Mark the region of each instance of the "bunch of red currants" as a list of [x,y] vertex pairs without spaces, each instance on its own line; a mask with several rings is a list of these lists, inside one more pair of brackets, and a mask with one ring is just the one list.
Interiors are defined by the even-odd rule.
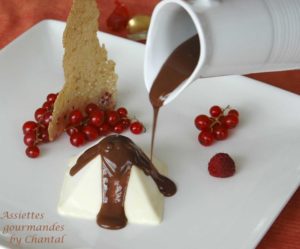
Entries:
[[69,123],[66,129],[67,134],[70,136],[70,143],[75,146],[78,147],[85,144],[86,142],[94,140],[102,136],[107,135],[112,132],[117,133],[122,133],[129,128],[133,134],[139,134],[144,133],[145,129],[142,123],[136,120],[133,120],[128,117],[128,113],[127,108],[121,107],[116,110],[101,110],[95,103],[91,103],[86,106],[84,113],[79,110],[74,110],[70,113],[69,118]]
[[[142,134],[145,130],[144,126],[140,121],[129,118],[127,108],[121,107],[116,110],[102,110],[94,103],[88,104],[83,112],[77,109],[72,111],[69,115],[68,125],[65,131],[70,137],[70,143],[74,146],[79,147],[102,136],[108,135],[110,133],[121,133],[128,129],[128,127],[133,134]],[[36,110],[34,116],[36,121],[26,121],[23,125],[24,142],[27,147],[25,152],[28,157],[35,158],[41,154],[38,145],[49,142],[48,127],[52,117],[53,107],[58,94],[50,93],[42,106]]]
[[216,140],[225,140],[228,136],[228,130],[234,128],[238,125],[239,121],[239,113],[236,109],[232,109],[228,106],[223,109],[219,106],[215,105],[210,108],[209,112],[210,116],[202,114],[197,116],[194,121],[196,128],[200,130],[200,132],[198,136],[198,140],[202,145],[206,146],[210,146]]
[[36,121],[26,121],[23,125],[24,142],[27,147],[25,152],[27,156],[31,158],[35,158],[39,156],[40,152],[38,145],[44,143],[49,143],[48,127],[52,117],[53,107],[58,94],[51,93],[47,95],[46,100],[41,107],[36,110],[34,116]]

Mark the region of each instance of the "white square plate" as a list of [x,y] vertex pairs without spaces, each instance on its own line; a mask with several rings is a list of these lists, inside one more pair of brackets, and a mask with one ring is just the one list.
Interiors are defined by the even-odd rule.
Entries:
[[[14,248],[9,243],[12,234],[22,238],[21,248],[67,248],[144,249],[165,248],[180,249],[184,248],[195,249],[247,249],[254,248],[299,185],[300,177],[300,160],[299,156],[300,140],[300,98],[296,95],[245,77],[236,76],[205,79],[198,80],[174,101],[161,110],[158,126],[155,150],[155,156],[169,165],[170,177],[177,183],[178,192],[173,198],[166,198],[164,222],[156,227],[148,226],[130,225],[119,231],[110,231],[99,228],[94,221],[66,218],[58,215],[56,209],[64,174],[68,159],[81,151],[69,144],[67,137],[63,136],[52,144],[41,146],[42,154],[38,159],[32,160],[25,156],[21,127],[24,121],[33,119],[33,113],[43,102],[47,94],[61,90],[63,80],[62,59],[63,51],[61,39],[65,24],[54,21],[44,21],[34,27],[1,51],[0,56],[0,108],[1,138],[0,151],[1,155],[0,192],[0,245]],[[145,134],[137,136],[126,132],[132,139],[146,151],[149,151],[152,113],[143,79],[143,65],[144,45],[106,34],[99,33],[99,39],[106,44],[110,57],[116,61],[119,78],[119,106],[125,106],[145,124],[148,130]],[[200,146],[197,140],[198,133],[193,123],[195,115],[202,113],[207,113],[210,106],[217,104],[223,106],[230,105],[240,111],[240,125],[231,132],[230,137],[209,147]],[[235,160],[237,167],[236,176],[226,179],[212,178],[207,171],[207,162],[217,152],[228,152]],[[53,232],[26,231],[26,226],[20,231],[6,231],[9,225],[48,224],[55,224],[63,225],[63,231]],[[26,242],[25,238],[34,234],[38,236],[65,236],[64,243],[60,244]],[[37,212],[45,214],[43,219],[6,219],[3,212]]]

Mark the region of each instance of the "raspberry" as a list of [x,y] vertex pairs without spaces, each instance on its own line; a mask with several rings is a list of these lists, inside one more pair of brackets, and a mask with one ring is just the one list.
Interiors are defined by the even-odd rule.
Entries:
[[216,177],[225,178],[234,175],[235,171],[235,164],[232,158],[226,153],[217,153],[216,155],[211,158],[208,164],[208,170],[210,175]]

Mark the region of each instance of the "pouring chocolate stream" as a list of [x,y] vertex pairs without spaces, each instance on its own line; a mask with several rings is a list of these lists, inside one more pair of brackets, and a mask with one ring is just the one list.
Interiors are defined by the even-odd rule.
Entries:
[[168,96],[174,90],[190,76],[196,67],[200,56],[200,44],[198,35],[195,35],[190,38],[177,47],[171,54],[161,68],[155,80],[154,81],[149,94],[150,101],[152,105],[153,109],[153,123],[152,127],[151,148],[151,161],[153,155],[155,134],[156,130],[158,114],[161,107]]

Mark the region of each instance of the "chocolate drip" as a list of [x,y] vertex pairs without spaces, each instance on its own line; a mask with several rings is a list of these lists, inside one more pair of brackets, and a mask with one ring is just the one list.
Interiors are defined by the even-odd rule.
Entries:
[[166,196],[173,196],[176,192],[176,184],[168,178],[160,174],[145,153],[127,137],[119,135],[112,135],[105,138],[95,145],[84,152],[78,159],[75,165],[71,168],[70,173],[71,177],[79,171],[90,161],[96,156],[100,155],[102,159],[102,204],[99,212],[97,216],[97,224],[103,228],[112,229],[119,229],[127,225],[127,220],[124,209],[124,205],[129,178],[132,165],[134,165],[141,169],[146,175],[150,175],[156,184],[161,193]]
[[154,144],[154,140],[159,110],[170,93],[176,89],[180,85],[192,74],[197,65],[200,55],[200,47],[199,38],[197,34],[187,40],[177,47],[167,59],[160,70],[151,88],[149,95],[150,101],[153,107],[153,124],[151,144],[151,159],[152,157]]

